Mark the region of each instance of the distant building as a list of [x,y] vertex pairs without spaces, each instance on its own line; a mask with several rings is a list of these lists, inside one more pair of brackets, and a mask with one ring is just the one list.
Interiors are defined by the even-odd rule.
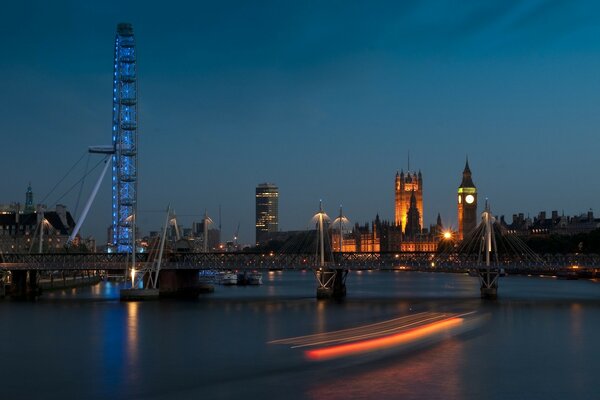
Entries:
[[403,233],[405,231],[408,219],[408,211],[410,207],[411,196],[414,195],[416,208],[419,214],[419,218],[418,225],[423,226],[423,181],[421,171],[417,173],[413,172],[407,171],[406,176],[402,170],[400,173],[397,172],[395,180],[395,225],[400,226]]
[[407,227],[404,233],[400,230],[400,227],[385,221],[380,222],[376,219],[375,224],[379,233],[380,243],[380,248],[382,252],[435,252],[442,237],[440,233],[444,229],[441,225],[441,219],[438,215],[438,224],[424,229],[418,224],[418,210],[414,205],[409,210]]
[[[195,238],[198,244],[198,249],[200,250],[204,248],[204,226],[205,220],[198,222],[192,222],[192,228],[189,235],[185,233],[188,229],[184,229],[184,237],[189,239],[191,238]],[[208,251],[223,250],[220,249],[221,239],[221,230],[214,228],[209,228],[213,223],[209,221],[207,229],[207,247]]]
[[[166,231],[166,246],[172,250],[178,252],[201,252],[205,251],[204,220],[200,222],[192,222],[191,227],[185,227],[180,224],[170,224]],[[207,224],[206,247],[206,252],[217,252],[224,251],[225,246],[220,241],[221,230],[210,228],[212,221]],[[139,233],[135,236],[140,238],[137,246],[142,248],[143,252],[155,250],[157,249],[163,233],[162,231],[149,231],[148,235],[143,237]]]
[[[70,213],[64,205],[57,204],[54,211],[46,210],[46,206],[41,204],[34,206],[32,189],[30,182],[25,194],[25,206],[23,207],[20,203],[0,204],[0,252],[29,253],[29,252],[38,253],[40,236],[42,236],[42,252],[59,252],[63,250],[76,224]],[[97,246],[93,237],[82,240],[78,235],[73,241],[72,245],[85,247],[89,250],[94,250]],[[39,234],[43,229],[43,236]]]
[[[372,223],[363,225],[355,224],[354,229],[350,232],[343,232],[342,241],[342,252],[435,252],[442,237],[440,233],[443,229],[441,222],[441,218],[438,218],[438,225],[431,226],[429,230],[421,228],[418,224],[418,209],[413,205],[408,224],[407,225],[407,231],[412,230],[412,234],[403,233],[400,226],[386,221],[380,221],[378,214]],[[332,243],[334,252],[340,251],[340,238],[339,231],[334,228],[332,234]],[[417,203],[416,199],[412,202]]]
[[[221,235],[221,233],[219,229],[210,229],[208,230],[207,239],[207,244],[209,251],[222,250],[221,248],[220,250],[221,238],[220,233]],[[201,243],[203,243],[204,239],[203,234],[201,238]]]
[[[37,211],[26,213],[20,211],[18,206],[13,211],[4,211],[0,213],[0,251],[4,252],[25,253],[32,252],[36,253],[39,251],[40,229],[43,229],[42,252],[58,252],[63,251],[69,237],[75,226],[75,221],[64,205],[57,205],[55,211],[42,211],[41,205]],[[95,242],[88,240],[80,244],[88,244],[95,247]],[[78,237],[74,246],[79,244]]]
[[583,233],[587,233],[600,228],[600,218],[595,218],[592,210],[582,214],[574,216],[559,215],[558,211],[551,211],[551,217],[548,218],[545,211],[541,211],[533,219],[528,217],[521,213],[512,215],[512,221],[509,225],[505,220],[504,216],[500,216],[500,224],[510,233],[518,234],[524,236],[573,235]]
[[458,196],[457,200],[458,206],[458,240],[464,240],[462,239],[477,227],[477,190],[473,182],[469,166],[468,159],[467,159],[463,173],[463,177],[460,185],[458,189]]
[[261,183],[256,188],[256,244],[258,245],[266,243],[269,239],[270,235],[278,231],[278,201],[279,195],[278,188],[276,185],[268,183]]
[[32,213],[35,211],[35,207],[33,201],[33,194],[31,186],[31,183],[29,183],[26,193],[25,207],[24,212],[27,213]]
[[421,232],[421,226],[420,221],[421,219],[419,211],[417,207],[416,199],[414,189],[411,193],[409,208],[407,212],[407,219],[404,233],[407,238],[414,238],[418,237]]

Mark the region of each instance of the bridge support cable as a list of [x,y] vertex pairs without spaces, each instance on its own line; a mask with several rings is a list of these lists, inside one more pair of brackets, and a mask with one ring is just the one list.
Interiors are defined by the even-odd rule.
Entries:
[[84,152],[81,156],[69,169],[65,174],[54,186],[46,195],[40,202],[40,204],[45,204],[45,203],[48,198],[56,189],[68,176],[75,168],[81,161],[85,156],[88,152]]

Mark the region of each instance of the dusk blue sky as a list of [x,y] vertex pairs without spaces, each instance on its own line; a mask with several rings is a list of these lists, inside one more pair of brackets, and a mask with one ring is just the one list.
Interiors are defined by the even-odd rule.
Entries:
[[[117,22],[132,22],[136,36],[138,57],[139,119],[139,221],[143,230],[158,229],[164,216],[159,211],[171,202],[184,226],[200,219],[205,207],[216,222],[220,203],[222,208],[223,240],[230,239],[239,221],[242,242],[254,241],[254,189],[259,182],[273,182],[280,187],[280,230],[305,229],[321,198],[328,214],[336,214],[340,202],[353,222],[367,223],[378,213],[383,219],[393,219],[394,179],[396,171],[407,167],[407,154],[410,150],[411,169],[421,169],[424,179],[424,214],[426,225],[434,222],[439,211],[445,224],[456,226],[456,193],[467,154],[482,204],[488,196],[495,214],[536,213],[541,210],[580,214],[591,208],[600,215],[599,155],[600,145],[600,5],[591,1],[426,1],[357,2],[345,1],[260,2],[46,1],[7,2],[0,17],[0,129],[3,145],[1,202],[23,201],[28,181],[32,183],[36,201],[41,201],[91,144],[110,144],[113,49]],[[110,218],[110,186],[107,178],[82,232],[105,240]],[[83,174],[85,162],[45,201],[49,207]],[[80,204],[88,197],[99,171],[87,178]],[[78,188],[59,201],[74,211]]]

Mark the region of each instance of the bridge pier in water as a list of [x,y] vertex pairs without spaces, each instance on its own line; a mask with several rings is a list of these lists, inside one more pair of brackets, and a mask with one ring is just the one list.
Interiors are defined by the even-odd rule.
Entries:
[[479,271],[480,284],[480,288],[481,298],[484,299],[494,300],[497,298],[498,284],[499,273],[498,269],[484,269]]
[[316,278],[318,283],[316,295],[318,299],[328,299],[332,298],[339,299],[346,297],[346,278],[348,273],[348,269],[325,269],[315,271]]
[[33,299],[41,294],[41,291],[37,284],[37,271],[33,270],[15,270],[11,272],[11,283],[9,293],[12,298],[17,299]]
[[160,297],[196,298],[201,293],[205,293],[213,291],[215,287],[201,284],[199,280],[199,270],[193,269],[187,269],[183,270],[161,270],[160,273],[158,283]]

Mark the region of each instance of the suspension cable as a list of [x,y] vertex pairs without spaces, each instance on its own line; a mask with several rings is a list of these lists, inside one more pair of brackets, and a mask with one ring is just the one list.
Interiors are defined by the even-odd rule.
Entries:
[[56,204],[60,201],[76,187],[83,179],[90,174],[100,165],[104,162],[107,161],[110,156],[107,156],[102,159],[97,163],[81,178],[73,185],[61,196],[53,203]]
[[40,203],[44,204],[45,201],[67,177],[74,169],[85,156],[88,152],[87,151],[82,154],[82,155],[71,167],[67,172],[55,185],[46,196],[42,199]]

